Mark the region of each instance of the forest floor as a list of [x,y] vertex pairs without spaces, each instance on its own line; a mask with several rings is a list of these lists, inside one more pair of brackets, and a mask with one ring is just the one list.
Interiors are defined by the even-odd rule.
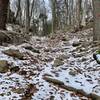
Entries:
[[93,58],[93,54],[97,48],[97,46],[94,47],[92,40],[92,29],[87,29],[87,30],[76,32],[78,33],[65,32],[65,33],[60,31],[56,34],[51,36],[52,37],[39,37],[35,36],[31,39],[29,43],[24,43],[20,45],[14,46],[16,45],[9,45],[8,47],[0,46],[0,67],[1,65],[0,72],[0,100],[94,100],[100,100],[100,66]]

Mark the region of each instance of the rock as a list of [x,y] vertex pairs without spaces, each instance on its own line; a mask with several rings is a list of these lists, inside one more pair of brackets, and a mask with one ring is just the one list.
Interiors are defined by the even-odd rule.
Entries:
[[7,93],[0,93],[0,96],[5,97],[3,96]]
[[76,47],[80,45],[81,43],[77,41],[76,42],[74,41],[72,45],[74,47]]
[[80,52],[82,52],[86,50],[86,49],[81,47],[80,50]]
[[9,67],[7,66],[9,66],[7,61],[5,60],[0,60],[0,73],[6,73],[8,71]]
[[12,92],[20,94],[24,93],[24,89],[23,88],[19,88],[15,89],[17,88],[12,88],[11,92],[12,90]]
[[79,53],[75,54],[71,54],[75,57],[73,58],[78,58],[79,56],[79,58],[85,55],[83,54],[85,53]]
[[94,100],[100,100],[100,94],[99,96],[100,92],[100,86],[99,85],[95,85],[97,86],[93,87],[92,91],[91,96],[93,99]]
[[70,75],[75,76],[79,73],[78,72],[74,70],[70,70],[69,73]]
[[23,52],[22,54],[19,50],[12,49],[9,49],[4,51],[3,52],[3,53],[9,56],[11,56],[19,59],[21,60],[25,59],[24,58]]
[[44,52],[49,52],[53,49],[50,48],[44,48]]
[[32,47],[32,46],[29,46],[25,47],[25,49],[30,50],[35,53],[40,53],[40,51],[39,50]]
[[27,71],[23,70],[18,73],[21,75],[27,75]]
[[83,57],[81,60],[82,62],[87,61],[87,58]]
[[9,69],[11,70],[9,71],[14,72],[18,72],[20,70],[19,66],[15,66]]
[[94,100],[100,100],[100,96],[94,93],[92,93],[90,94],[93,99]]
[[62,41],[67,41],[67,39],[64,35],[64,37],[62,37]]
[[60,59],[56,59],[54,62],[53,66],[57,67],[64,64],[64,62]]
[[67,56],[69,55],[60,54],[62,55],[59,55],[58,59],[62,60],[70,58]]
[[50,100],[55,100],[55,96],[50,96]]

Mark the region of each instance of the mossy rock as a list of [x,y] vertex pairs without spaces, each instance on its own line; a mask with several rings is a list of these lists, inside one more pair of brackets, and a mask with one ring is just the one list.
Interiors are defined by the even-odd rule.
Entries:
[[15,89],[17,88],[12,88],[11,91],[15,93],[20,94],[24,93],[24,89],[23,88],[19,88]]
[[9,49],[4,51],[3,52],[3,53],[9,56],[11,56],[19,59],[21,60],[25,59],[24,58],[23,52],[22,54],[19,50],[12,49]]
[[7,66],[9,66],[7,61],[5,60],[0,60],[0,73],[6,73],[8,71],[9,67]]

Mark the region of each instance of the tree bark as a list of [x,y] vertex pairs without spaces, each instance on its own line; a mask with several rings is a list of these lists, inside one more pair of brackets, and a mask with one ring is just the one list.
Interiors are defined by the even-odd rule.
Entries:
[[26,0],[25,5],[26,3],[26,13],[25,26],[25,32],[28,33],[29,33],[30,23],[30,1],[28,0]]
[[17,11],[15,18],[17,23],[21,25],[22,25],[22,20],[21,19],[22,15],[21,6],[21,0],[18,0]]
[[81,3],[82,5],[82,0],[78,0],[78,28],[80,28],[81,24],[81,20],[82,10]]
[[1,30],[5,30],[6,28],[7,15],[7,11],[9,0],[0,0],[0,28]]
[[100,41],[100,0],[93,0],[93,5],[94,9],[93,14],[94,12],[94,29],[93,40],[96,41]]
[[55,33],[56,29],[57,31],[58,25],[58,21],[57,10],[58,12],[57,7],[57,0],[51,0],[52,8],[52,33]]

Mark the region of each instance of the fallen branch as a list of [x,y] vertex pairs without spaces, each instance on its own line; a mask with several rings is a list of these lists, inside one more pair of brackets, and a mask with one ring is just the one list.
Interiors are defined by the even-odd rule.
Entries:
[[75,92],[76,94],[80,94],[88,98],[91,98],[93,100],[100,100],[100,96],[97,95],[93,93],[87,94],[89,93],[87,93],[82,89],[77,89],[73,87],[65,85],[64,82],[61,81],[57,79],[53,79],[52,77],[44,76],[44,78],[42,78],[48,82],[53,83],[57,85],[60,85],[58,86],[69,91]]
[[49,82],[59,85],[63,85],[65,84],[61,81],[56,79],[53,79],[53,78],[46,76],[45,75],[43,79]]

